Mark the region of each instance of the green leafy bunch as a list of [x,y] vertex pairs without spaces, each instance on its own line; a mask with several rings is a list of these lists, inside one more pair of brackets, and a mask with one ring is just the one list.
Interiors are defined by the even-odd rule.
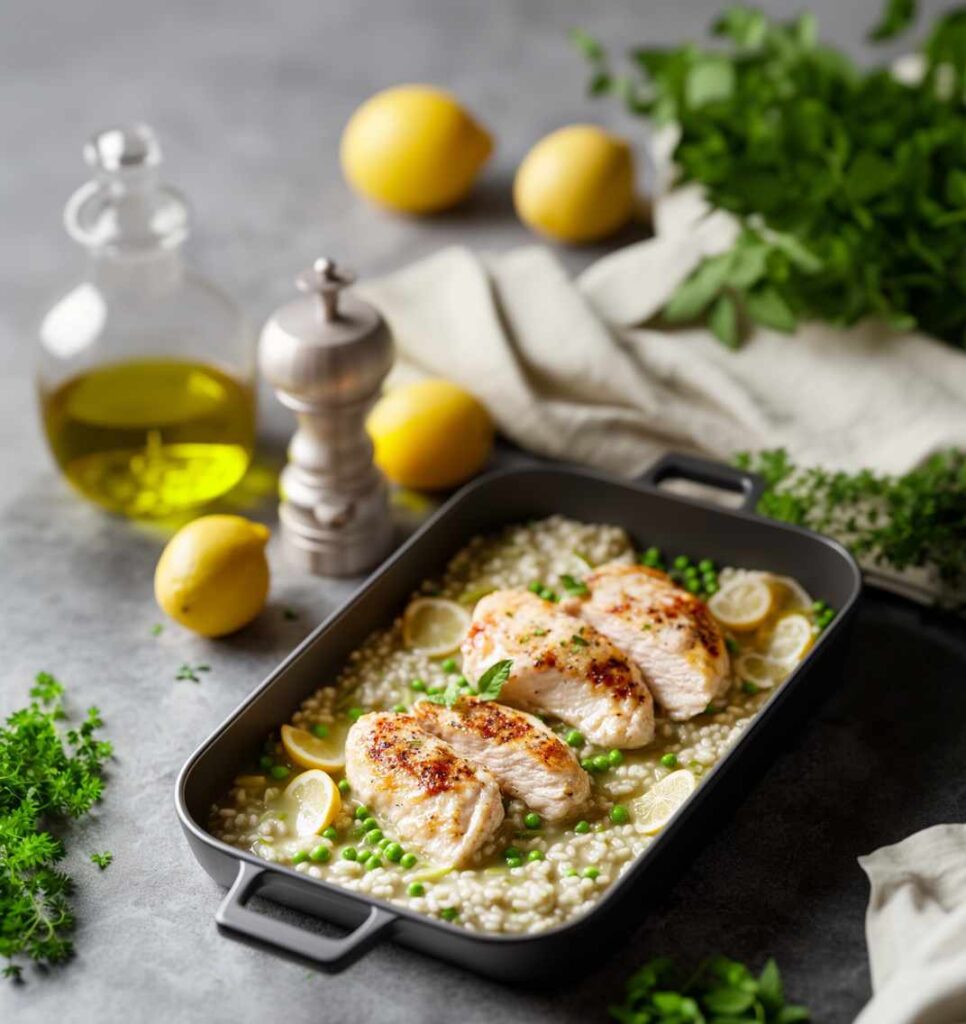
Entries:
[[[701,183],[712,206],[734,213],[743,227],[733,249],[705,260],[673,295],[662,314],[670,324],[704,320],[723,343],[734,348],[753,323],[788,332],[805,318],[845,326],[876,315],[898,329],[918,328],[957,345],[966,345],[966,8],[958,8],[936,21],[923,49],[925,72],[917,84],[902,83],[886,68],[859,69],[842,51],[819,43],[816,19],[809,12],[788,23],[774,21],[753,7],[728,7],[712,25],[715,48],[689,44],[670,49],[645,47],[632,50],[632,73],[615,76],[598,41],[580,31],[573,38],[592,64],[591,92],[618,94],[632,111],[659,123],[676,122],[681,134],[673,156],[683,182]],[[891,39],[909,27],[916,15],[915,0],[890,0],[871,38]]]
[[767,486],[757,511],[772,518],[810,528],[834,536],[850,547],[857,557],[901,571],[910,568],[932,568],[943,582],[953,588],[966,581],[966,450],[950,450],[938,453],[913,470],[901,476],[880,475],[868,470],[852,473],[796,466],[781,448],[736,456],[738,465],[762,475]]
[[757,978],[743,963],[715,956],[702,964],[694,974],[686,977],[669,958],[655,959],[639,969],[627,980],[624,1003],[610,1007],[610,1016],[623,1024],[744,1024],[751,1021],[760,1024],[793,1024],[811,1019],[808,1010],[801,1006],[786,1004],[781,976],[774,960],[768,960]]
[[3,974],[19,979],[22,967],[13,960],[19,955],[47,965],[63,961],[71,955],[74,918],[69,900],[72,883],[70,877],[55,867],[65,854],[64,844],[47,829],[52,823],[82,816],[100,799],[103,789],[102,766],[112,753],[111,744],[97,737],[96,731],[103,725],[97,708],[90,708],[80,726],[61,732],[57,723],[65,717],[62,704],[63,686],[51,675],[41,672],[36,678],[29,706],[13,713],[0,730],[0,954],[9,960]]

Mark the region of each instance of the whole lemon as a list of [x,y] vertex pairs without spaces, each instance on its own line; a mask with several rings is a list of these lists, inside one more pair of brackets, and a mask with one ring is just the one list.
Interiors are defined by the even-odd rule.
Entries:
[[452,487],[467,480],[482,468],[492,448],[494,428],[487,410],[473,395],[451,382],[439,379],[427,379],[392,389],[377,402],[367,420],[367,428],[375,446],[375,461],[390,480],[405,487],[416,489],[434,490]]
[[167,544],[157,564],[154,582],[156,601],[166,613],[184,626],[204,636],[215,637],[234,632],[251,621],[262,610],[269,588],[269,569],[264,548],[270,535],[267,527],[236,515],[209,515],[194,520],[178,531]]
[[345,177],[355,189],[375,203],[406,213],[420,214],[446,209],[464,198],[493,148],[490,136],[448,91],[425,85],[407,85],[387,89],[370,98],[351,117],[341,139],[341,161]]
[[556,240],[568,243],[584,243],[598,240],[620,229],[631,217],[635,207],[634,168],[631,150],[624,140],[592,125],[572,125],[558,130],[541,139],[528,153],[518,169],[514,183],[514,201],[518,215],[530,227]]

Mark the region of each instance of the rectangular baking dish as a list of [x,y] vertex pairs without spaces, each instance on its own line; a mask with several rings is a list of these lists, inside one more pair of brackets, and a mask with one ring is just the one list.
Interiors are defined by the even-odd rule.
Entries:
[[[341,970],[384,938],[501,980],[532,982],[584,970],[599,956],[642,920],[654,898],[661,894],[690,852],[709,837],[716,822],[752,784],[758,768],[781,747],[788,729],[839,675],[848,628],[861,587],[861,574],[853,558],[836,542],[801,529],[759,518],[752,511],[761,492],[761,480],[736,468],[690,456],[670,455],[659,461],[640,481],[630,482],[582,469],[542,466],[496,472],[460,490],[366,581],[352,599],[317,628],[188,759],[176,783],[176,810],[192,851],[204,870],[228,890],[215,916],[220,931],[330,971]],[[451,556],[474,536],[510,524],[557,514],[588,522],[622,525],[639,548],[654,545],[668,552],[711,558],[718,564],[766,570],[792,576],[839,612],[813,648],[665,829],[587,913],[566,924],[531,936],[473,932],[265,861],[215,839],[204,827],[211,804],[228,789],[240,763],[325,680],[334,680],[349,654],[375,629],[391,622],[423,579],[440,574]],[[256,895],[351,930],[337,939],[254,910],[247,902]],[[674,477],[741,494],[742,506],[734,510],[668,493],[660,484]]]

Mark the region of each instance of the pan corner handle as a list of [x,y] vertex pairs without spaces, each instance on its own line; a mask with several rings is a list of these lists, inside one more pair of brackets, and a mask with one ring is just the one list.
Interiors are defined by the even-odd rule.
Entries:
[[664,480],[677,479],[690,481],[742,495],[741,511],[754,512],[765,490],[765,481],[757,474],[723,462],[691,454],[669,452],[652,464],[640,477],[641,481],[656,490]]
[[336,973],[343,970],[369,950],[397,919],[395,914],[376,906],[370,907],[368,915],[354,930],[339,939],[321,936],[290,923],[268,917],[248,908],[247,903],[263,886],[267,869],[241,860],[237,876],[216,911],[215,920],[219,930],[281,951],[297,958],[308,961],[326,971]]

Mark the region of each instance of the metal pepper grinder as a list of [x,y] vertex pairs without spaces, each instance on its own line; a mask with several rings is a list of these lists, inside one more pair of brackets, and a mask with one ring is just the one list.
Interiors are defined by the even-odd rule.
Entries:
[[330,576],[354,575],[377,564],[390,550],[393,531],[385,479],[373,463],[373,447],[364,427],[365,417],[392,363],[392,341],[385,322],[373,307],[345,289],[355,278],[329,259],[319,259],[297,277],[296,285],[306,296],[280,307],[262,329],[259,353],[260,368],[282,403],[295,412],[299,424],[288,449],[289,461],[280,478],[281,501],[279,510],[283,545],[292,562],[316,574]]

